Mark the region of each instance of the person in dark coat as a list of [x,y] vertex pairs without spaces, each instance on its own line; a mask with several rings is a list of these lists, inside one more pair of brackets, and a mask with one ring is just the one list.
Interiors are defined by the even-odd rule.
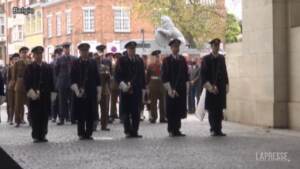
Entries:
[[202,80],[203,82],[203,86],[207,91],[205,101],[205,108],[209,113],[209,122],[211,127],[210,132],[211,130],[211,136],[227,136],[222,131],[223,109],[227,108],[226,107],[226,95],[229,90],[229,83],[225,59],[224,55],[219,54],[219,49],[221,40],[217,38],[210,42],[212,49],[212,53],[204,57],[201,69]]
[[189,79],[188,74],[188,70],[187,63],[184,57],[179,54],[181,41],[177,39],[172,39],[169,44],[171,48],[172,54],[168,56],[163,60],[162,69],[162,79],[164,86],[167,91],[166,102],[166,108],[168,123],[168,132],[171,137],[182,136],[186,136],[180,131],[181,125],[181,119],[186,118],[187,114],[187,104],[186,106],[187,98],[187,83]]
[[54,90],[53,75],[52,69],[48,63],[42,62],[42,55],[44,50],[42,46],[37,46],[32,49],[33,56],[34,58],[34,62],[30,63],[25,71],[24,78],[25,83],[25,87],[27,94],[28,99],[29,97],[29,106],[31,113],[32,137],[35,143],[40,142],[47,142],[46,136],[48,128],[48,118],[51,111],[51,95]]
[[93,124],[94,120],[97,119],[97,112],[98,106],[97,106],[101,99],[101,89],[102,91],[100,80],[100,76],[97,69],[97,62],[93,59],[89,58],[89,51],[90,45],[86,43],[81,43],[78,47],[80,54],[80,58],[74,61],[72,65],[71,72],[71,90],[75,93],[74,104],[75,117],[77,121],[78,136],[80,140],[92,140]]
[[145,93],[145,72],[143,60],[137,55],[135,51],[137,44],[136,42],[130,41],[125,46],[127,52],[125,52],[123,57],[120,57],[117,63],[116,68],[115,78],[121,90],[121,105],[122,115],[124,127],[124,131],[127,138],[141,138],[142,136],[138,134],[140,120],[141,104],[143,96]]
[[56,79],[55,84],[58,91],[59,112],[59,119],[60,121],[56,124],[59,125],[63,125],[66,119],[67,121],[71,120],[74,124],[74,121],[71,116],[71,92],[70,88],[71,84],[70,80],[71,68],[72,64],[75,59],[75,57],[70,55],[70,47],[71,43],[66,42],[61,45],[62,48],[59,48],[59,52],[61,56],[62,53],[62,56],[57,58],[55,66],[55,73]]

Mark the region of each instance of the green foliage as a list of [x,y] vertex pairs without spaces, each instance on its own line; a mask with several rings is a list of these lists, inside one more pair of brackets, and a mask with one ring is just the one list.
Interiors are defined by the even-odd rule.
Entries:
[[225,18],[222,14],[222,11],[218,10],[217,6],[210,6],[199,4],[191,0],[189,4],[186,3],[186,0],[133,0],[135,1],[133,10],[139,18],[148,19],[156,26],[159,26],[160,22],[160,17],[164,15],[170,16],[174,23],[179,29],[183,34],[192,47],[201,47],[205,43],[213,38],[218,37],[223,39],[225,32]]
[[231,43],[238,42],[238,37],[241,33],[241,27],[238,21],[234,15],[232,14],[227,14],[226,27],[225,39],[227,43]]

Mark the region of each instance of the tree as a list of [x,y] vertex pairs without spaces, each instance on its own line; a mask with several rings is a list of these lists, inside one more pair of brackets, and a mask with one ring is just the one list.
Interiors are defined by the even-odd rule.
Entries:
[[170,16],[174,23],[179,29],[183,34],[188,42],[192,47],[200,47],[208,41],[216,37],[219,37],[223,39],[225,32],[225,18],[223,14],[222,16],[222,11],[218,10],[217,6],[201,4],[196,0],[146,0],[134,0],[134,12],[139,18],[148,19],[157,27],[160,23],[160,16],[165,15]]
[[239,22],[233,14],[227,14],[226,26],[226,30],[225,39],[227,43],[231,43],[238,42],[238,37],[241,33],[241,26]]

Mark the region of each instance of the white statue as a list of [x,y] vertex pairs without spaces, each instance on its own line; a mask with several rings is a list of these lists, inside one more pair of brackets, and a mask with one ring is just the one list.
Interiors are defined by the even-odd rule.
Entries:
[[161,27],[157,28],[155,32],[155,38],[156,42],[159,46],[163,48],[167,48],[170,40],[176,38],[182,41],[182,46],[184,46],[186,45],[186,41],[183,35],[175,26],[173,22],[170,17],[166,16],[162,16],[161,19]]

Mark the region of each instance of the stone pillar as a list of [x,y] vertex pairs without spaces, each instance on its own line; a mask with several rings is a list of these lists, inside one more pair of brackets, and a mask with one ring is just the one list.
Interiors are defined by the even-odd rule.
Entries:
[[229,104],[228,113],[231,113],[231,110],[239,117],[237,121],[244,123],[262,126],[284,128],[288,127],[288,112],[287,108],[288,98],[288,60],[289,56],[288,51],[288,1],[284,0],[243,0],[243,39],[242,56],[239,60],[239,66],[238,81],[236,81],[236,96],[234,100],[231,100],[229,95]]

